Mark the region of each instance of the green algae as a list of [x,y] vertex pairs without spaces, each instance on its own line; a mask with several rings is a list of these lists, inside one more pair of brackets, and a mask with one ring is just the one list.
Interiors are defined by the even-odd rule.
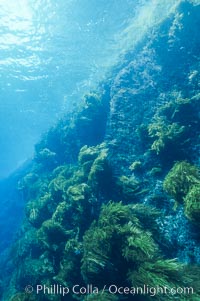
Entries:
[[200,184],[196,185],[193,185],[192,187],[187,194],[184,199],[185,209],[185,214],[191,221],[200,226]]
[[116,186],[117,192],[118,190],[119,199],[123,199],[125,201],[131,201],[136,199],[137,198],[137,194],[140,193],[141,186],[140,182],[133,176],[131,177],[123,176],[122,176],[117,179]]
[[197,130],[199,126],[199,120],[198,113],[196,109],[198,105],[199,98],[194,96],[191,99],[187,98],[176,98],[171,100],[167,102],[157,109],[153,119],[153,122],[148,125],[148,135],[153,141],[151,145],[151,150],[155,151],[157,155],[169,152],[171,148],[177,148],[179,151],[179,156],[182,151],[183,145],[186,149],[186,147],[191,144],[191,138],[194,137]]
[[184,198],[187,194],[192,186],[196,184],[200,183],[199,171],[197,167],[185,161],[181,161],[174,164],[174,165],[165,178],[163,185],[164,189],[179,203],[182,203]]
[[185,126],[181,126],[177,123],[174,123],[168,124],[166,120],[158,119],[154,123],[150,125],[148,129],[149,135],[149,136],[153,138],[154,140],[153,144],[151,146],[151,150],[153,150],[158,154],[165,149],[169,147],[169,145],[176,144],[182,136],[185,130]]
[[19,293],[17,294],[10,299],[10,301],[36,301],[36,296],[33,296],[31,293],[30,295],[25,293]]
[[67,238],[67,234],[65,230],[59,223],[54,221],[51,219],[44,221],[37,233],[38,237],[38,239],[46,249],[47,246],[47,249],[57,250],[57,249],[61,243],[65,242]]
[[177,162],[170,171],[167,175],[164,181],[163,186],[166,191],[175,199],[177,203],[183,203],[185,215],[194,223],[199,224],[200,210],[200,202],[199,198],[200,194],[200,176],[199,169],[195,166],[185,161]]
[[[127,285],[142,287],[146,282],[150,287],[173,288],[187,283],[191,285],[194,275],[189,275],[184,273],[186,266],[173,259],[164,259],[160,254],[158,245],[155,242],[152,233],[143,228],[140,221],[134,213],[134,206],[131,210],[130,206],[125,206],[120,203],[110,203],[103,206],[98,221],[93,223],[89,230],[85,234],[83,240],[83,248],[84,252],[81,269],[83,277],[86,283],[92,281],[94,283],[103,284],[106,277],[108,285],[114,281],[121,283],[125,279],[127,279]],[[158,293],[154,295],[155,300],[163,300],[167,296]],[[144,296],[144,300],[148,300],[148,296]],[[173,300],[173,296],[169,296],[169,300]]]

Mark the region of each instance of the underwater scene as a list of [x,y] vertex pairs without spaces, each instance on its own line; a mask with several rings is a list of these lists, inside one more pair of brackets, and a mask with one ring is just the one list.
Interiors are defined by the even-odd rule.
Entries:
[[17,0],[0,0],[0,7],[0,167],[0,300],[5,301],[143,301],[156,300],[200,301],[200,0]]

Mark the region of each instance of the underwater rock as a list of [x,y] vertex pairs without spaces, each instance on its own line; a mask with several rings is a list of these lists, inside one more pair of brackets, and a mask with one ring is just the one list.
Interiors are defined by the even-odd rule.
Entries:
[[192,186],[200,183],[200,178],[199,171],[197,167],[185,161],[181,161],[174,164],[173,168],[171,169],[165,178],[163,185],[164,189],[179,203],[182,203],[184,198],[187,194]]
[[198,225],[200,224],[200,183],[197,185],[193,185],[192,187],[187,194],[184,199],[185,209],[185,215],[192,221]]
[[[188,296],[178,295],[179,300],[199,300],[199,266],[194,267],[200,260],[200,249],[197,231],[199,215],[199,131],[199,65],[199,5],[194,6],[190,1],[184,1],[170,17],[154,27],[154,32],[144,38],[136,48],[125,54],[118,66],[114,67],[109,77],[94,91],[84,95],[81,107],[75,112],[70,113],[49,130],[35,147],[35,156],[32,166],[27,169],[26,175],[19,183],[19,188],[26,202],[26,215],[13,252],[10,286],[14,286],[16,295],[11,296],[11,300],[32,300],[30,296],[25,297],[22,291],[27,282],[53,284],[72,286],[77,283],[84,286],[90,282],[96,286],[115,283],[129,287],[145,285],[165,287],[192,286],[195,290],[195,294]],[[79,300],[122,300],[125,296],[108,294],[107,290],[104,295],[95,295],[81,296]],[[163,189],[181,205],[175,212],[170,206],[174,201],[168,199]],[[127,296],[127,300],[151,300],[148,295]],[[57,300],[62,301],[62,297],[42,296],[41,301]],[[156,294],[154,300],[165,300],[167,295]],[[177,296],[167,294],[168,300],[174,300]],[[77,299],[77,295],[69,294],[69,300]]]

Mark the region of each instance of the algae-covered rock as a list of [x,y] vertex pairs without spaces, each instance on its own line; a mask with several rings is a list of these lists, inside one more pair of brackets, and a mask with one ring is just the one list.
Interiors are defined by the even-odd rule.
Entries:
[[10,253],[12,257],[14,264],[17,266],[21,265],[21,263],[25,261],[25,259],[29,257],[30,253],[30,249],[32,254],[34,257],[37,253],[37,256],[40,256],[42,253],[43,252],[41,247],[38,241],[37,232],[38,231],[34,228],[30,228],[32,229],[25,230],[26,235],[23,236],[14,243],[11,249],[11,251]]
[[26,207],[26,215],[27,217],[29,222],[36,227],[38,227],[46,220],[50,218],[53,212],[54,208],[53,204],[54,204],[53,198],[52,198],[51,194],[47,193],[45,195],[41,197],[37,200],[28,202],[27,206]]
[[120,176],[122,177],[119,177],[116,183],[116,187],[119,199],[121,199],[127,202],[127,201],[130,202],[136,199],[137,197],[137,195],[140,191],[141,185],[140,183],[134,176],[130,177],[124,176]]
[[108,155],[106,145],[107,144],[103,143],[94,147],[94,146],[89,147],[87,146],[82,147],[79,154],[79,163],[82,169],[85,176],[85,180],[95,194],[97,195],[100,193],[104,194],[106,196],[111,195],[113,180],[111,168],[108,162]]
[[97,157],[99,153],[100,149],[100,147],[96,146],[91,146],[89,147],[86,145],[81,148],[79,153],[78,160],[80,164],[84,164],[84,163],[89,161],[93,162]]
[[200,227],[200,184],[194,184],[187,194],[184,199],[185,209],[185,215],[193,222],[199,225]]
[[27,201],[33,200],[41,195],[45,195],[43,194],[48,191],[49,177],[49,175],[45,175],[41,174],[39,177],[39,175],[34,169],[36,167],[35,164],[33,169],[33,171],[27,173],[22,179],[18,181],[18,185],[17,187],[19,191],[21,191],[24,200]]
[[68,204],[64,201],[60,203],[59,203],[52,217],[52,220],[59,223],[61,225],[66,228],[68,228],[70,224],[71,216],[71,212],[69,204]]
[[170,171],[166,177],[163,184],[164,189],[179,203],[183,203],[186,217],[190,219],[193,223],[199,224],[200,208],[200,176],[198,167],[189,163],[185,161],[177,162]]
[[35,155],[35,160],[41,167],[42,168],[49,171],[50,170],[51,170],[56,166],[57,162],[57,157],[56,153],[47,148],[45,148],[41,150]]
[[22,262],[18,268],[17,278],[18,284],[21,289],[25,289],[26,285],[30,284],[34,287],[39,283],[44,282],[51,278],[55,273],[54,267],[52,262],[51,261],[47,256],[40,256],[40,258],[28,258],[28,257]]
[[199,171],[197,167],[185,161],[181,161],[174,164],[174,165],[165,178],[163,185],[165,191],[169,193],[178,203],[182,203],[184,198],[189,191],[192,186],[200,183]]
[[98,222],[93,224],[84,236],[83,244],[84,252],[82,268],[82,273],[86,282],[92,280],[102,282],[106,274],[107,281],[115,280],[119,280],[118,278],[127,276],[121,272],[122,274],[115,273],[121,268],[121,265],[124,265],[123,271],[126,273],[128,268],[128,264],[136,266],[145,260],[153,258],[157,251],[157,247],[150,233],[143,230],[137,218],[132,212],[128,206],[124,206],[120,203],[111,203],[103,206]]
[[101,96],[103,95],[98,95],[97,93],[89,92],[91,93],[86,93],[83,98],[83,106],[81,112],[78,119],[76,120],[77,132],[79,139],[88,145],[95,145],[102,142],[103,138],[104,138],[106,126],[107,108],[107,101]]
[[142,162],[140,161],[135,161],[130,165],[129,169],[132,171],[136,171],[141,170],[142,166]]
[[69,187],[67,191],[67,195],[70,202],[78,202],[83,200],[87,200],[89,197],[91,190],[90,192],[90,188],[86,183],[82,183],[77,185],[71,186]]
[[98,156],[101,149],[102,148],[100,144],[100,146],[91,146],[89,147],[86,145],[81,148],[79,153],[78,160],[82,167],[84,173],[87,178],[90,171],[90,170],[94,161]]
[[74,228],[79,229],[80,233],[82,234],[85,229],[87,229],[88,226],[91,221],[94,208],[97,202],[96,198],[94,197],[90,188],[86,183],[81,183],[83,184],[73,185],[75,186],[70,186],[67,192],[68,201],[67,201],[70,207],[71,223],[71,227]]
[[[18,293],[12,297],[9,301],[36,301],[36,297],[37,299],[36,295],[25,293]],[[41,300],[40,298],[37,300]]]
[[[140,214],[141,208],[125,206],[120,203],[110,203],[103,206],[98,221],[93,223],[89,230],[85,233],[83,241],[83,256],[81,269],[83,277],[86,283],[91,281],[100,286],[104,283],[105,276],[107,281],[107,285],[114,283],[124,283],[125,286],[140,287],[144,287],[144,284],[148,283],[149,287],[167,287],[169,290],[180,286],[189,285],[195,287],[196,275],[196,271],[189,273],[186,272],[186,266],[173,259],[165,259],[161,256],[158,245],[156,244],[152,233],[143,228],[138,217],[143,218]],[[165,300],[166,296],[159,292],[154,293],[155,300]],[[140,300],[149,300],[149,296],[139,291],[135,296],[144,298]],[[170,295],[168,300],[173,300],[174,295]],[[152,219],[152,211],[150,210],[150,215]],[[133,212],[135,208],[137,215]],[[92,297],[95,301],[95,296]]]
[[167,119],[173,121],[173,122],[177,122],[183,125],[190,125],[190,126],[189,130],[191,127],[196,128],[197,124],[199,123],[198,112],[197,108],[199,104],[199,96],[197,95],[190,98],[182,98],[178,97],[167,102],[158,109],[157,113],[161,116],[166,116]]
[[41,227],[38,231],[38,239],[47,249],[54,250],[56,251],[58,248],[60,244],[65,242],[67,238],[67,234],[65,230],[59,223],[54,221],[51,219],[44,221]]
[[[179,300],[187,300],[193,301],[194,300],[198,300],[199,296],[197,291],[194,290],[199,286],[194,283],[197,275],[195,270],[187,274],[187,267],[173,259],[158,259],[152,262],[145,262],[141,265],[137,271],[129,271],[128,278],[130,282],[134,287],[139,288],[144,287],[144,283],[148,283],[148,287],[151,288],[147,297],[147,300],[155,299],[160,301],[171,300],[175,300],[177,296]],[[187,293],[179,294],[178,287],[180,290],[185,287],[189,288],[188,289],[187,294],[187,299],[185,295]],[[137,295],[142,295],[145,301],[146,299],[146,294],[141,289]]]
[[112,189],[112,173],[107,158],[107,151],[103,149],[99,154],[97,158],[94,161],[91,167],[88,177],[88,182],[90,186],[91,186],[94,192],[101,192],[104,194],[109,195],[109,194]]
[[64,199],[66,192],[68,188],[73,182],[72,177],[75,171],[75,167],[74,169],[71,165],[62,165],[64,166],[60,166],[55,169],[52,174],[52,178],[50,182],[48,187],[51,194],[53,198],[59,201],[62,199]]
[[[79,275],[80,271],[81,262],[82,254],[82,243],[78,242],[78,238],[72,238],[67,241],[60,264],[59,270],[57,274],[54,278],[55,281],[62,285],[72,287],[76,282],[77,284],[77,275]],[[79,278],[79,285],[82,281],[83,280]]]
[[150,124],[148,129],[149,133],[149,136],[153,138],[154,142],[152,143],[151,148],[153,150],[158,154],[162,151],[168,149],[168,148],[178,144],[185,130],[185,127],[178,124],[179,123],[172,122],[174,123],[168,123],[164,118],[163,120],[159,118],[155,122],[155,123]]
[[[180,220],[183,216],[171,211],[163,201],[166,197],[161,188],[162,176],[167,173],[166,169],[179,159],[164,180],[164,189],[179,203],[183,204],[185,213],[192,222],[198,223],[199,209],[198,197],[199,193],[199,175],[198,168],[184,160],[198,161],[199,149],[198,140],[200,124],[199,113],[199,96],[192,97],[199,88],[198,57],[199,53],[197,17],[199,12],[198,5],[194,8],[190,1],[183,1],[173,7],[170,17],[166,9],[167,18],[163,17],[153,29],[153,34],[150,42],[143,39],[131,51],[120,57],[120,62],[95,91],[84,95],[82,107],[76,99],[77,110],[69,113],[45,134],[41,142],[37,145],[33,168],[29,170],[21,186],[21,194],[27,202],[25,220],[15,248],[14,271],[10,287],[14,286],[22,292],[27,281],[49,285],[56,283],[65,286],[95,284],[100,288],[99,295],[92,294],[85,296],[42,296],[40,301],[68,299],[117,301],[122,299],[133,300],[182,300],[196,301],[200,299],[196,292],[190,296],[157,294],[151,297],[147,295],[112,295],[107,292],[102,293],[102,286],[115,283],[117,286],[134,287],[138,285],[179,287],[192,286],[197,293],[199,287],[199,266],[194,277],[191,264],[186,267],[170,257],[176,256],[185,259],[181,252],[191,252],[195,263],[199,261],[199,238],[190,241],[193,234],[187,223]],[[152,203],[153,196],[163,205],[160,212],[146,204]],[[174,245],[172,249],[160,232],[173,238]],[[19,293],[13,301],[27,300],[23,293]],[[159,5],[155,11],[162,9]],[[180,224],[180,232],[176,229]],[[180,241],[177,233],[181,233]],[[164,220],[158,219],[164,215]]]
[[155,151],[157,155],[170,153],[172,158],[175,157],[179,158],[187,153],[191,148],[192,144],[192,140],[198,133],[200,122],[198,114],[198,110],[196,109],[199,105],[199,98],[195,96],[191,98],[178,98],[172,99],[161,106],[157,110],[153,119],[153,123],[148,124],[148,135],[154,140],[150,148]]

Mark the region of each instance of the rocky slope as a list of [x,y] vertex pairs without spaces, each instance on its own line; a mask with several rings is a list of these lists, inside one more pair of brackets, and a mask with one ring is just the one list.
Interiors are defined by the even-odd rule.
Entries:
[[[84,96],[83,104],[77,112],[73,112],[51,129],[36,146],[35,157],[32,163],[26,170],[26,174],[18,183],[18,187],[26,202],[26,215],[18,238],[12,248],[8,271],[12,276],[10,282],[2,279],[2,300],[65,300],[61,294],[24,294],[24,288],[30,284],[34,289],[38,284],[47,286],[56,285],[71,288],[66,300],[100,300],[103,287],[113,283],[129,287],[146,284],[152,287],[159,286],[174,287],[187,285],[194,286],[195,294],[187,296],[187,300],[199,300],[198,285],[200,256],[199,225],[200,204],[198,198],[200,179],[199,173],[200,133],[200,114],[199,59],[200,39],[198,31],[200,24],[200,6],[185,0],[171,16],[156,28],[149,32],[133,51],[129,51],[98,87]],[[134,300],[151,300],[150,296],[110,294],[106,291],[102,300]],[[99,288],[99,293],[75,294],[72,289],[75,284],[85,286],[90,283]],[[166,295],[156,294],[154,300],[166,300]],[[168,295],[168,300],[174,300],[174,295]],[[178,300],[186,300],[184,295],[180,295]],[[10,288],[3,292],[4,285]]]

